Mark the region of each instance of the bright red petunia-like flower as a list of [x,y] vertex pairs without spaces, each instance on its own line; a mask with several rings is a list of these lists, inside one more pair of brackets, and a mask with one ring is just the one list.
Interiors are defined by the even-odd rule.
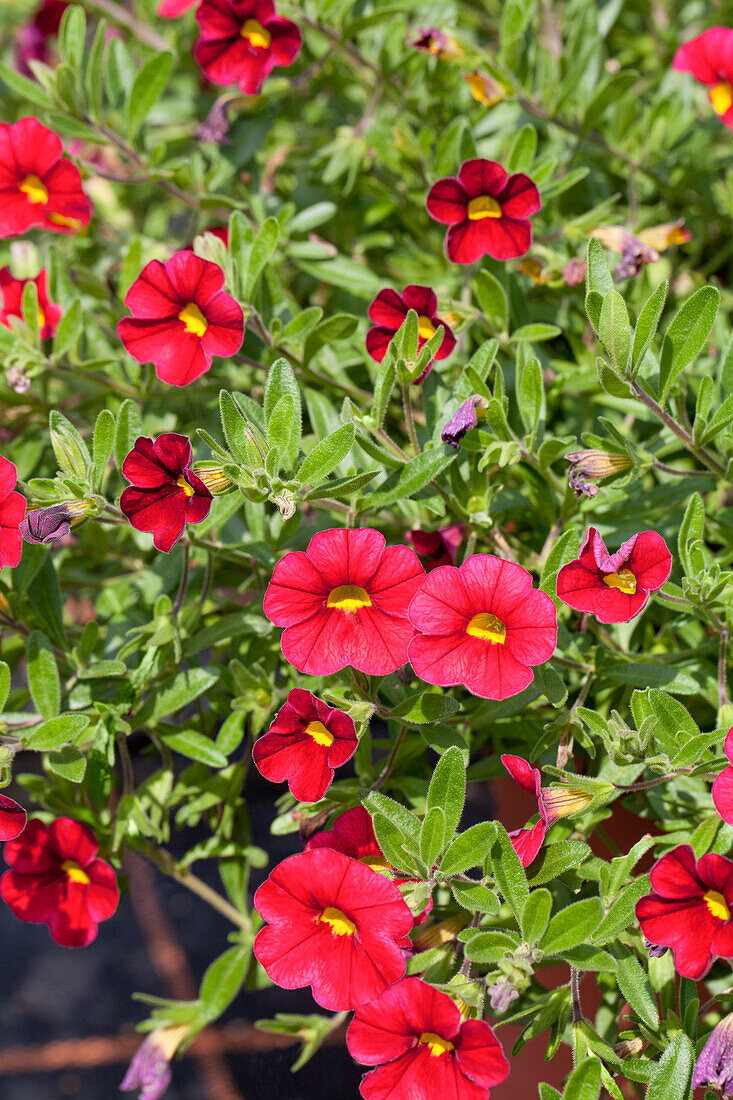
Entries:
[[17,470],[12,462],[0,456],[0,568],[17,566],[21,559],[23,539],[19,528],[26,514],[26,502],[22,495],[14,490],[17,482]]
[[0,794],[0,841],[8,841],[14,839],[22,833],[26,825],[27,815],[25,809],[8,796]]
[[[380,364],[385,356],[389,343],[404,322],[409,310],[415,310],[418,315],[418,351],[433,336],[440,325],[444,327],[443,341],[434,359],[441,360],[449,356],[455,347],[456,341],[451,328],[437,316],[438,303],[437,296],[430,288],[411,284],[405,288],[401,295],[389,288],[381,290],[369,307],[368,315],[373,324],[366,334],[366,350]],[[432,368],[433,360],[415,382],[423,381]]]
[[198,4],[201,0],[160,0],[157,10],[158,15],[165,18],[175,18],[183,14]]
[[415,632],[406,612],[425,575],[414,551],[406,546],[385,547],[385,538],[374,529],[330,529],[313,535],[306,552],[290,552],[277,563],[264,600],[264,613],[276,626],[285,627],[281,642],[283,655],[296,669],[309,675],[328,675],[349,665],[371,675],[388,675],[407,662],[407,646]]
[[496,162],[478,158],[464,162],[456,178],[445,178],[433,185],[427,199],[427,210],[434,219],[449,226],[446,238],[446,252],[451,261],[462,264],[472,263],[487,254],[497,260],[507,260],[524,255],[531,246],[531,224],[528,218],[540,209],[541,202],[537,186],[523,173],[508,176],[504,168]]
[[265,80],[275,66],[289,66],[299,53],[302,43],[300,31],[295,23],[276,14],[272,0],[202,0],[196,16],[201,31],[193,54],[209,80],[218,85],[236,84],[245,95],[258,95]]
[[225,275],[217,264],[205,260],[188,250],[177,253],[164,263],[155,260],[147,264],[126,295],[125,304],[133,314],[133,318],[123,318],[118,325],[118,333],[129,353],[139,362],[154,362],[157,376],[163,381],[176,386],[188,385],[210,369],[213,355],[226,357],[235,354],[242,344],[244,329],[243,311],[233,297],[223,290]]
[[396,883],[336,850],[321,848],[292,855],[277,866],[255,894],[254,905],[267,924],[256,936],[254,947],[256,957],[275,984],[288,989],[311,985],[315,1002],[329,1010],[347,1010],[372,999],[405,974],[405,957],[399,944],[413,928],[413,919]]
[[48,64],[52,61],[53,53],[48,42],[49,37],[57,36],[63,14],[69,4],[63,0],[43,0],[36,11],[32,21],[22,26],[17,35],[15,47],[15,56],[17,68],[23,75],[33,76],[29,64],[30,60],[38,60]]
[[331,707],[304,689],[293,689],[267,732],[256,741],[253,747],[253,761],[262,775],[273,782],[288,781],[289,788],[294,797],[300,801],[309,803],[318,802],[334,779],[334,769],[343,765],[353,756],[358,744],[354,722],[348,714]]
[[347,1046],[353,1058],[359,1063],[377,1066],[363,1078],[360,1090],[366,1100],[488,1100],[491,1088],[505,1080],[509,1072],[509,1065],[491,1028],[484,1020],[470,1019],[463,1021],[458,1007],[448,995],[416,977],[408,977],[393,985],[376,999],[357,1008],[347,1035]]
[[621,546],[614,555],[609,554],[601,537],[592,526],[588,531],[578,558],[563,566],[557,575],[557,595],[566,604],[576,610],[594,614],[598,621],[605,623],[629,621],[644,608],[651,592],[661,587],[667,580],[671,570],[672,558],[663,538],[655,531],[646,531],[635,535]]
[[650,872],[652,893],[640,899],[636,905],[636,914],[643,934],[652,944],[672,948],[677,971],[683,976],[695,980],[703,979],[716,957],[733,958],[733,861],[719,854],[706,854],[697,861],[691,845],[682,845],[660,858]]
[[346,811],[337,818],[332,829],[320,832],[311,837],[304,850],[323,848],[338,851],[378,871],[389,871],[394,870],[384,856],[376,838],[370,814],[361,805]]
[[674,57],[673,68],[678,71],[689,72],[701,83],[707,86],[710,101],[714,111],[729,128],[733,129],[733,28],[715,26],[709,28],[700,35],[680,46]]
[[212,495],[191,467],[193,454],[189,438],[177,433],[164,433],[154,441],[148,437],[138,437],[134,447],[123,462],[122,473],[132,484],[122,492],[120,508],[135,530],[153,532],[155,548],[168,553],[181,537],[187,523],[199,523],[209,515],[212,499]]
[[13,276],[9,267],[0,268],[0,290],[3,300],[3,305],[0,311],[0,324],[10,328],[9,317],[23,318],[22,303],[23,291],[28,281],[35,281],[38,297],[38,319],[41,339],[47,339],[55,334],[62,312],[61,307],[49,300],[47,272],[44,268],[33,280],[17,279]]
[[408,654],[415,673],[426,682],[443,686],[463,684],[474,694],[485,698],[504,699],[521,691],[531,683],[534,675],[530,666],[544,663],[553,654],[557,637],[555,604],[546,593],[532,588],[532,576],[520,566],[486,553],[469,556],[459,568],[444,566],[430,572],[410,605],[409,616],[418,633],[409,645]]
[[713,782],[712,791],[713,800],[717,810],[726,823],[733,824],[733,726],[727,733],[724,744],[724,750],[731,766],[725,767]]
[[510,755],[502,755],[501,760],[507,771],[519,786],[537,797],[540,820],[532,827],[514,830],[508,834],[523,866],[528,867],[537,855],[541,847],[548,829],[559,819],[576,813],[585,808],[591,800],[591,796],[586,792],[572,787],[541,787],[541,773],[522,758]]
[[427,571],[445,565],[454,565],[458,548],[463,540],[466,528],[464,524],[456,524],[440,528],[432,532],[416,529],[406,532],[405,538],[413,547],[419,556],[427,558],[425,565]]
[[55,941],[67,947],[85,947],[97,937],[97,923],[114,916],[119,900],[119,891],[114,870],[109,864],[97,857],[98,849],[96,838],[88,827],[67,817],[61,817],[47,826],[37,819],[32,820],[18,839],[9,841],[5,848],[5,858],[11,867],[0,879],[0,895],[19,919],[34,923],[46,923]]
[[38,227],[57,232],[72,233],[89,222],[91,215],[90,204],[82,189],[80,171],[69,159],[62,156],[63,150],[61,139],[34,118],[23,118],[14,124],[0,123],[0,238],[19,236],[31,228]]

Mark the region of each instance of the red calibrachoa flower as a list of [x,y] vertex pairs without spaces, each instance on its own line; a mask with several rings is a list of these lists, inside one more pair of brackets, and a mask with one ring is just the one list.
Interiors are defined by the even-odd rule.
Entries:
[[682,976],[695,980],[703,979],[716,957],[733,958],[733,861],[719,854],[706,854],[696,862],[694,851],[690,845],[682,845],[660,858],[650,872],[652,893],[640,899],[636,906],[636,913],[643,935],[653,944],[673,949],[676,969]]
[[91,215],[90,204],[82,189],[80,171],[70,160],[62,156],[63,150],[61,139],[32,116],[12,124],[0,123],[0,238],[19,236],[31,228],[38,227],[57,232],[72,233],[89,222]]
[[474,694],[485,698],[504,699],[521,691],[531,683],[534,675],[530,666],[544,663],[554,652],[557,636],[556,610],[552,599],[544,592],[532,588],[532,576],[520,566],[486,553],[469,556],[459,568],[445,566],[431,571],[410,605],[409,616],[418,633],[409,646],[409,658],[417,675],[426,682],[443,686],[463,684]]
[[674,57],[673,68],[682,72],[689,72],[701,83],[707,86],[710,101],[714,111],[729,128],[733,129],[733,29],[720,26],[710,27],[700,35],[679,47]]
[[456,341],[451,328],[437,316],[438,303],[437,296],[429,287],[410,285],[401,294],[389,288],[381,290],[370,306],[368,313],[370,320],[375,323],[368,331],[366,337],[367,352],[380,364],[385,356],[390,341],[404,322],[409,310],[415,310],[418,315],[418,351],[433,336],[440,325],[444,326],[444,335],[439,350],[427,368],[415,381],[421,382],[430,371],[434,360],[441,360],[449,356],[455,347]]
[[89,827],[63,816],[47,826],[37,819],[32,819],[18,839],[9,841],[5,848],[5,858],[13,870],[5,872],[0,880],[0,895],[19,919],[34,923],[46,923],[55,941],[67,947],[85,947],[97,937],[97,923],[114,916],[119,900],[119,891],[114,870],[109,864],[97,857],[98,843]]
[[276,985],[289,989],[310,985],[316,1002],[328,1010],[346,1010],[373,999],[405,974],[405,957],[399,943],[413,928],[413,918],[396,884],[361,863],[337,851],[322,848],[293,855],[278,865],[255,894],[254,905],[267,924],[255,938],[254,954]]
[[599,622],[628,622],[644,608],[651,592],[661,587],[669,577],[673,560],[664,540],[656,531],[645,531],[635,535],[621,546],[614,555],[609,554],[601,537],[592,526],[588,531],[578,558],[563,566],[557,577],[557,595],[564,603],[578,611],[593,613]]
[[451,261],[462,264],[472,263],[487,254],[498,260],[507,260],[524,255],[531,246],[531,222],[527,219],[541,208],[541,202],[537,186],[523,173],[508,176],[504,168],[496,162],[478,158],[464,162],[456,178],[445,178],[433,185],[427,199],[427,210],[436,221],[450,226],[446,236],[446,252]]
[[389,674],[407,662],[407,646],[415,632],[406,612],[425,575],[414,551],[406,546],[385,547],[385,537],[375,530],[365,529],[331,529],[313,535],[306,552],[291,552],[278,562],[264,598],[264,613],[276,626],[285,627],[281,642],[283,655],[296,669],[309,675],[328,675],[349,665],[373,676]]
[[33,20],[21,27],[16,39],[15,54],[17,68],[23,75],[32,76],[32,71],[29,65],[29,60],[38,60],[48,64],[52,61],[52,52],[47,39],[57,35],[63,13],[69,5],[65,0],[42,0],[34,15]]
[[514,830],[509,833],[510,840],[524,867],[528,867],[537,855],[541,847],[548,829],[559,819],[581,811],[590,803],[591,797],[587,792],[571,787],[559,787],[541,788],[541,771],[531,767],[527,761],[520,757],[509,755],[502,755],[501,759],[505,768],[517,784],[537,798],[540,820],[532,827]]
[[135,530],[153,532],[155,548],[168,553],[181,537],[187,523],[199,523],[209,515],[212,499],[211,493],[191,468],[193,454],[189,438],[177,433],[164,433],[155,440],[148,437],[138,437],[134,447],[123,462],[122,473],[132,484],[122,492],[120,508]]
[[416,529],[406,532],[406,539],[420,556],[426,558],[425,567],[427,571],[445,565],[454,565],[457,551],[463,539],[465,531],[465,524],[456,524],[440,528],[432,532]]
[[245,95],[258,95],[265,80],[275,66],[289,66],[297,57],[302,43],[300,31],[295,23],[276,14],[272,0],[203,0],[195,16],[200,28],[200,36],[193,54],[209,80],[218,85],[236,84]]
[[377,871],[389,871],[393,869],[384,856],[375,835],[371,816],[361,805],[346,811],[337,818],[332,829],[316,833],[306,844],[305,851],[321,848],[338,851],[356,860]]
[[167,18],[175,18],[183,14],[198,4],[201,0],[161,0],[157,9],[157,14],[162,17]]
[[9,267],[5,267],[0,270],[0,293],[2,293],[3,305],[0,311],[0,324],[10,328],[10,317],[23,318],[22,305],[23,291],[27,282],[32,281],[36,283],[38,299],[38,319],[41,339],[47,339],[55,334],[62,312],[61,307],[49,300],[47,271],[43,268],[33,280],[17,279],[13,276]]
[[22,833],[26,825],[27,815],[25,809],[12,799],[0,793],[0,841],[8,841],[14,839]]
[[484,1020],[470,1019],[462,1021],[458,1007],[448,995],[416,977],[408,977],[394,984],[378,998],[357,1008],[347,1035],[348,1050],[357,1062],[378,1067],[363,1077],[360,1090],[366,1100],[488,1100],[491,1088],[505,1080],[509,1072],[509,1065],[491,1028]]
[[727,733],[724,744],[724,750],[731,766],[725,767],[713,782],[712,791],[713,800],[717,810],[726,823],[733,824],[733,726]]
[[256,741],[253,747],[253,761],[262,775],[273,782],[288,781],[289,788],[294,797],[302,802],[313,803],[321,799],[333,780],[335,768],[342,766],[353,756],[358,745],[354,722],[348,714],[331,707],[304,689],[293,689],[267,732]]
[[217,264],[205,260],[188,250],[182,250],[164,263],[155,259],[147,264],[126,295],[125,304],[133,314],[133,318],[123,318],[118,325],[118,334],[130,354],[140,363],[154,362],[157,376],[163,381],[176,386],[188,385],[210,369],[213,355],[225,357],[235,354],[242,344],[244,329],[243,311],[233,297],[223,290],[225,279],[224,272]]
[[17,470],[12,462],[0,456],[0,570],[5,566],[14,568],[21,560],[23,539],[19,528],[26,514],[26,502],[22,495],[14,490],[17,482]]

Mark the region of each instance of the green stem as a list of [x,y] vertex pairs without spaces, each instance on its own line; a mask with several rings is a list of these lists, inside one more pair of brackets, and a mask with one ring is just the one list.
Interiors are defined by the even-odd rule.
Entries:
[[639,400],[679,438],[687,449],[712,471],[721,476],[725,476],[725,468],[703,448],[695,445],[691,435],[675,421],[665,409],[634,379],[628,379],[628,383]]
[[403,725],[400,730],[386,763],[380,774],[371,789],[378,790],[382,787],[391,773],[398,751],[408,727]]
[[252,931],[251,921],[248,915],[242,913],[238,910],[227,900],[188,870],[181,870],[177,865],[172,855],[163,849],[158,849],[152,846],[147,846],[138,850],[164,873],[171,877],[204,900],[236,926],[248,932]]
[[401,389],[403,409],[409,438],[416,455],[420,453],[420,446],[416,431],[409,384],[402,383]]
[[181,577],[178,591],[176,599],[172,609],[172,615],[174,619],[177,617],[184,599],[188,583],[190,564],[190,544],[187,540],[184,544],[184,556]]
[[151,27],[137,19],[132,13],[113,0],[83,0],[87,5],[105,14],[116,23],[127,28],[142,43],[159,52],[170,50],[170,45],[167,40],[160,35]]

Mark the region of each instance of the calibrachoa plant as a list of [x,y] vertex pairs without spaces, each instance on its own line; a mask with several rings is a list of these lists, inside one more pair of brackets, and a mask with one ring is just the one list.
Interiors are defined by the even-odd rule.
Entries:
[[[294,1069],[317,1056],[322,1100],[350,1095],[341,1075],[327,1072],[337,1042],[350,1051],[364,1100],[581,1100],[733,1096],[733,720],[729,674],[733,595],[733,346],[730,236],[733,204],[733,34],[724,5],[563,2],[401,6],[369,0],[14,1],[0,6],[0,737],[0,898],[23,955],[115,943],[142,858],[232,925],[228,939],[212,924],[198,998],[171,1000],[150,980],[144,1038],[119,1087],[158,1100],[177,1074],[175,1058],[229,1010],[302,1044]],[[278,987],[275,1018],[257,1020],[262,987]]]

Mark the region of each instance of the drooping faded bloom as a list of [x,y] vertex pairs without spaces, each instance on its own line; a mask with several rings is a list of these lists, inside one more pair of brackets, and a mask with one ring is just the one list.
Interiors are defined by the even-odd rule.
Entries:
[[154,260],[147,264],[127,293],[125,303],[133,315],[118,322],[118,334],[129,353],[140,363],[153,362],[159,379],[174,386],[186,386],[211,369],[213,355],[227,357],[236,353],[242,344],[244,329],[243,312],[236,300],[224,290],[225,274],[218,265],[195,255],[192,251],[182,250],[164,263]]
[[34,282],[37,288],[38,308],[38,323],[41,340],[44,340],[55,335],[62,312],[61,307],[50,301],[49,294],[47,272],[43,270],[32,280],[15,278],[8,266],[0,269],[0,292],[2,296],[2,308],[0,312],[0,324],[10,328],[10,317],[24,318],[22,304],[24,288],[28,282]]
[[719,854],[707,854],[696,861],[692,846],[682,845],[661,857],[650,871],[651,893],[640,899],[636,906],[636,914],[643,934],[652,944],[671,948],[674,954],[675,968],[683,976],[697,981],[705,976],[716,957],[733,958],[733,861]]
[[645,531],[634,535],[611,556],[607,550],[601,536],[592,526],[588,531],[578,558],[563,566],[557,577],[557,595],[564,603],[578,611],[592,613],[602,623],[627,622],[638,614],[648,602],[650,593],[660,588],[668,579],[672,564],[672,558],[664,540],[656,531]]
[[446,253],[453,262],[464,264],[472,263],[487,254],[498,260],[507,260],[524,255],[531,246],[531,223],[528,218],[540,209],[541,201],[537,187],[525,174],[519,173],[508,176],[506,170],[496,162],[478,158],[464,162],[456,178],[445,178],[433,185],[427,199],[427,210],[434,219],[449,226],[445,241]]
[[485,698],[503,699],[522,691],[535,678],[531,666],[544,663],[554,653],[557,637],[556,609],[552,599],[545,593],[532,587],[532,575],[520,566],[488,554],[475,554],[466,559],[459,568],[444,566],[430,572],[410,605],[409,618],[418,632],[408,646],[409,659],[417,675],[426,682],[443,686],[463,684],[474,694]]
[[487,399],[480,395],[470,395],[459,407],[443,428],[441,434],[442,441],[455,449],[459,449],[459,442],[469,431],[477,426],[479,417],[483,414],[489,403]]
[[724,1098],[733,1097],[733,1013],[723,1018],[713,1029],[699,1057],[693,1074],[692,1087],[694,1089],[704,1086],[719,1090]]
[[88,224],[91,216],[91,206],[82,189],[80,170],[64,155],[61,138],[33,117],[27,117],[13,124],[0,123],[0,238],[20,236],[35,226],[55,232],[71,233]]
[[366,1100],[488,1100],[490,1089],[507,1078],[509,1067],[501,1046],[487,1022],[474,1019],[462,1020],[458,1007],[448,995],[416,977],[408,977],[391,986],[381,996],[357,1008],[347,1035],[347,1048],[357,1062],[376,1067],[363,1077],[360,1092]]
[[79,523],[94,507],[93,500],[81,499],[83,500],[66,501],[43,508],[34,509],[28,512],[19,529],[25,541],[32,544],[47,544],[58,541],[68,535],[74,523]]
[[179,1046],[191,1030],[189,1024],[174,1026],[160,1027],[149,1033],[133,1058],[123,1080],[120,1085],[120,1091],[140,1090],[139,1100],[160,1100],[171,1083],[172,1078],[170,1066],[170,1061]]
[[18,919],[34,923],[46,923],[54,940],[64,947],[85,947],[97,937],[97,923],[114,916],[119,899],[119,891],[114,870],[109,864],[98,858],[98,846],[95,836],[88,827],[67,817],[61,817],[46,825],[37,819],[31,820],[19,837],[6,843],[4,857],[12,869],[5,872],[0,880],[0,894]]
[[696,80],[708,87],[708,95],[713,109],[724,124],[733,130],[733,29],[721,26],[715,26],[709,28],[698,36],[680,46],[675,55],[672,68],[681,72],[690,72]]
[[413,917],[397,885],[362,863],[330,848],[316,848],[291,856],[278,865],[254,895],[254,906],[266,923],[255,939],[253,952],[274,983],[288,990],[310,985],[316,1002],[327,1010],[347,1010],[372,999],[405,974],[405,957],[400,944],[413,928]]
[[203,0],[195,14],[201,31],[193,54],[210,82],[221,85],[237,84],[241,92],[247,95],[258,95],[265,80],[276,66],[289,66],[298,55],[302,43],[300,31],[295,23],[276,14],[272,0]]
[[594,483],[630,469],[633,465],[632,459],[627,455],[591,450],[576,451],[563,456],[571,465],[568,475],[570,485],[576,496],[584,495],[590,498],[597,496],[598,488]]
[[138,437],[133,449],[123,461],[122,475],[133,484],[123,491],[120,502],[120,509],[135,529],[153,533],[156,549],[168,553],[181,537],[188,523],[199,523],[207,517],[211,507],[212,495],[191,467],[193,455],[189,439],[177,433],[164,433],[155,440],[148,437]]
[[407,645],[415,633],[406,612],[425,575],[414,550],[406,546],[386,547],[384,537],[374,529],[331,529],[314,535],[305,551],[287,553],[277,564],[263,601],[265,614],[276,626],[285,627],[281,642],[283,655],[296,669],[309,675],[328,675],[349,665],[371,675],[387,675],[407,662]]
[[349,715],[330,706],[304,689],[293,689],[267,732],[256,741],[253,747],[253,761],[262,775],[273,782],[288,781],[289,788],[294,797],[300,801],[310,803],[317,802],[324,794],[333,780],[336,768],[342,766],[353,756],[358,744],[353,720]]

